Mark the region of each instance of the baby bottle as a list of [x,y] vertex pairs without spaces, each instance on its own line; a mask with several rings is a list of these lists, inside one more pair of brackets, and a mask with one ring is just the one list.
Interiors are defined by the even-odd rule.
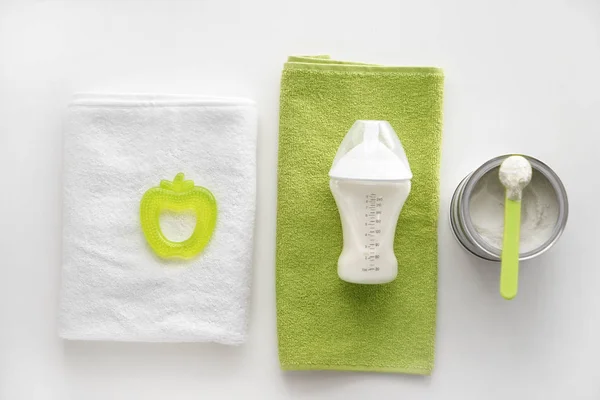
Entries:
[[357,120],[353,125],[343,140],[337,152],[330,170],[330,188],[338,208],[341,220],[343,235],[343,248],[338,261],[338,274],[341,279],[348,282],[366,284],[380,284],[392,281],[397,277],[398,264],[394,253],[393,244],[397,222],[402,208],[410,192],[412,175],[406,155],[398,137],[388,121]]

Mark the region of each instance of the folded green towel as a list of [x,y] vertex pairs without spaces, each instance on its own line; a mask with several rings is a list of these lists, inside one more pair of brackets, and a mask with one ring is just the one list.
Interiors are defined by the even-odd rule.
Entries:
[[[282,368],[289,370],[324,369],[375,371],[429,374],[433,368],[436,309],[437,274],[437,226],[439,203],[439,174],[442,119],[443,75],[441,70],[434,68],[391,67],[334,61],[325,56],[311,57],[290,57],[283,70],[281,86],[280,113],[276,278],[279,355]],[[357,119],[389,121],[398,134],[406,151],[413,174],[411,193],[401,213],[395,239],[395,251],[399,266],[397,280],[385,285],[357,285],[341,281],[337,274],[337,262],[342,246],[342,234],[339,214],[329,188],[328,172],[338,147],[349,128]]]

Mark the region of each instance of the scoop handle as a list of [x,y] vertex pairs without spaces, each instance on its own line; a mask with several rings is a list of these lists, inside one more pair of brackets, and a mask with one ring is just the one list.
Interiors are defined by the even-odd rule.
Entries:
[[501,265],[500,288],[500,292],[503,297],[508,300],[512,299],[516,296],[518,287],[519,259],[520,226],[521,218],[521,200],[517,201],[506,198],[505,203],[504,229],[503,244],[501,255]]

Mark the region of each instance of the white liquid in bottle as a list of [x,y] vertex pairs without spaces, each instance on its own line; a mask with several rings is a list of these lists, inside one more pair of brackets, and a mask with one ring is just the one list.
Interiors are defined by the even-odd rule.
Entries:
[[338,261],[338,274],[341,279],[353,283],[376,284],[390,282],[397,277],[398,266],[393,247],[397,222],[402,208],[410,192],[412,175],[403,149],[397,136],[387,121],[357,121],[350,130],[341,144],[330,171],[330,188],[339,210],[343,233],[343,248]]

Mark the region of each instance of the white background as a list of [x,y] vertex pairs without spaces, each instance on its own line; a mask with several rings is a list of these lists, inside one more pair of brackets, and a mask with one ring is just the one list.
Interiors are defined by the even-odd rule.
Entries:
[[[600,82],[600,0],[484,1],[480,0],[360,1],[339,0],[173,1],[10,1],[0,1],[0,399],[170,399],[257,398],[339,399],[366,398],[442,399],[600,399],[600,327],[599,208]],[[281,373],[277,357],[274,281],[276,168],[279,82],[282,65],[288,55],[326,53],[341,59],[403,65],[434,65],[446,69],[445,110],[439,236],[439,297],[435,371],[431,377],[333,372]],[[206,344],[142,344],[63,342],[57,338],[57,304],[61,257],[61,113],[70,94],[77,91],[183,93],[246,96],[257,100],[260,113],[257,228],[250,340],[240,349]],[[567,230],[557,246],[543,256],[522,266],[519,296],[512,302],[503,301],[498,294],[498,266],[478,261],[457,246],[447,224],[449,199],[459,180],[485,160],[506,152],[524,152],[547,162],[561,175],[570,195],[571,213]]]

